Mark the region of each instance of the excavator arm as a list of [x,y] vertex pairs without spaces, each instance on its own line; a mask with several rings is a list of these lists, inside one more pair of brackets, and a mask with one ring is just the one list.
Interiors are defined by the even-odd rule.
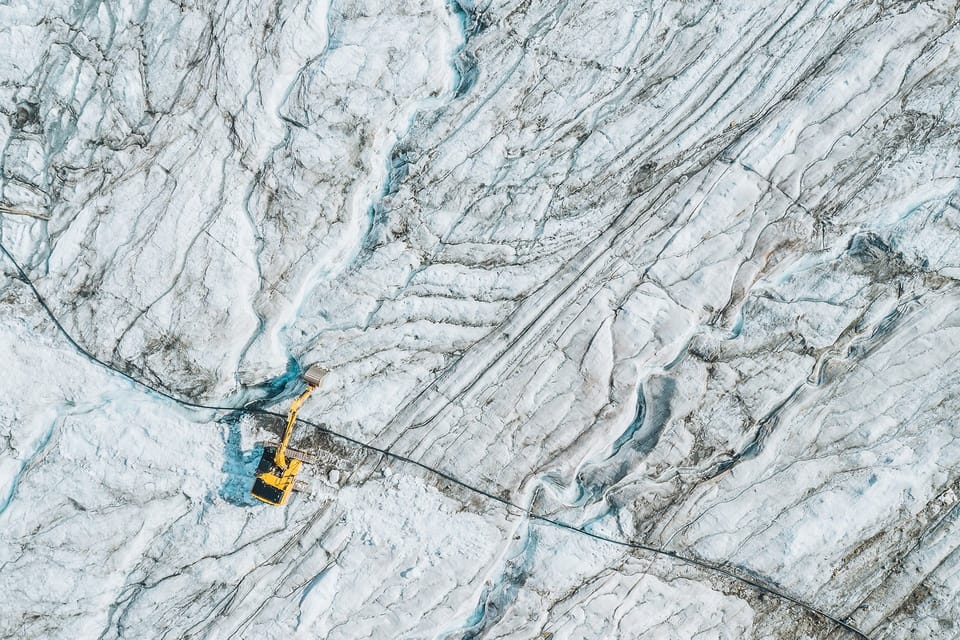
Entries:
[[279,447],[277,449],[274,459],[275,464],[282,469],[286,468],[288,464],[285,454],[295,426],[299,409],[317,387],[312,385],[308,385],[307,389],[296,398],[291,405],[288,411],[287,422]]

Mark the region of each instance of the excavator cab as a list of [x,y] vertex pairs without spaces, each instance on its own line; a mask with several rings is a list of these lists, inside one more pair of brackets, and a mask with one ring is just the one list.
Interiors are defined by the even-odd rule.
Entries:
[[264,447],[263,454],[258,465],[251,494],[255,498],[270,505],[281,506],[286,504],[292,492],[296,487],[296,477],[304,462],[312,462],[313,455],[288,447],[295,426],[299,409],[306,400],[322,383],[328,371],[317,365],[311,365],[303,375],[308,388],[294,400],[288,412],[287,421],[281,441],[278,445],[269,445]]

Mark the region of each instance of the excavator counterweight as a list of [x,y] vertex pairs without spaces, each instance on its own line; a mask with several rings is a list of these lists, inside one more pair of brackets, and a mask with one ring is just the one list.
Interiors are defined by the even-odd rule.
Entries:
[[264,446],[263,453],[257,468],[251,495],[262,502],[277,506],[284,506],[295,488],[296,478],[304,461],[310,459],[310,455],[304,452],[299,452],[289,449],[289,444],[297,419],[297,415],[300,408],[313,391],[321,385],[328,371],[317,365],[311,365],[303,375],[308,388],[294,400],[288,411],[286,424],[280,444]]

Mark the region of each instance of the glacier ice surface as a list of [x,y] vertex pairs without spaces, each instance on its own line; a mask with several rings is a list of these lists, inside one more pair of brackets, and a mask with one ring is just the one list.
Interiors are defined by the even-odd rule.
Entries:
[[[960,638],[960,359],[960,23],[955,2],[636,2],[297,0],[121,0],[0,3],[0,240],[5,252],[0,287],[0,636],[48,638]],[[320,449],[320,463],[306,474],[311,488],[283,510],[257,506],[246,493],[261,441],[279,429],[279,418],[241,406],[283,412],[303,365],[315,361],[335,372],[304,409],[298,443]]]

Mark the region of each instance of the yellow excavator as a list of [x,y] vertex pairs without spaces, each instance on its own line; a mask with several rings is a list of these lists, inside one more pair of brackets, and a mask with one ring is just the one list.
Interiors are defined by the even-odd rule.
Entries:
[[263,454],[258,465],[251,494],[255,498],[270,505],[281,506],[286,504],[292,492],[298,488],[296,478],[304,462],[313,462],[314,455],[291,448],[289,444],[297,418],[298,411],[306,400],[322,383],[329,371],[317,365],[311,365],[303,375],[308,388],[294,400],[288,411],[286,426],[278,446],[264,445]]

